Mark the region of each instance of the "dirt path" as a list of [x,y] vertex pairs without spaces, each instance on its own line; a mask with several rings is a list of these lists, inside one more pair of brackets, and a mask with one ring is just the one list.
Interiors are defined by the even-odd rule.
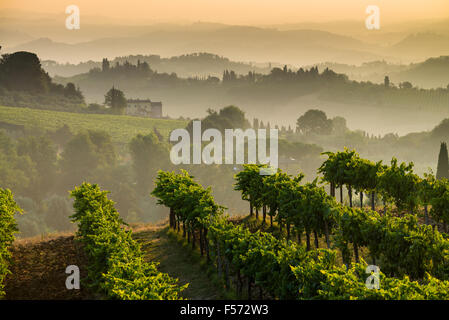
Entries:
[[162,272],[168,273],[171,276],[179,279],[180,284],[189,283],[189,287],[183,292],[183,297],[188,299],[197,300],[205,300],[222,299],[220,291],[215,284],[211,282],[200,260],[191,254],[189,249],[184,247],[174,239],[167,236],[167,229],[156,228],[151,230],[142,231],[134,233],[134,238],[140,242],[146,258],[150,261],[156,261],[160,262],[158,269]]

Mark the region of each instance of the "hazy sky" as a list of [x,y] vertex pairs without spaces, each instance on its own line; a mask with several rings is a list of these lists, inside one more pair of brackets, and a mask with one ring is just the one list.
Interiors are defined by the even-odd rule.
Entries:
[[124,0],[120,1],[114,0],[0,0],[0,9],[9,8],[33,11],[64,14],[66,5],[79,5],[81,15],[96,15],[119,19],[131,23],[171,22],[202,21],[247,24],[267,24],[338,20],[365,20],[365,10],[368,5],[378,5],[381,10],[381,17],[385,23],[401,22],[407,20],[449,17],[449,0]]

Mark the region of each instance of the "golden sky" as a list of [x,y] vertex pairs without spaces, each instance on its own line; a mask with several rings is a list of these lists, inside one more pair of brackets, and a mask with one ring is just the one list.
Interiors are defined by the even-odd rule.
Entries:
[[0,0],[0,9],[5,8],[21,9],[31,11],[54,13],[64,13],[66,5],[78,5],[81,15],[96,15],[123,20],[129,23],[168,22],[202,21],[247,24],[268,24],[340,20],[364,20],[366,16],[365,9],[368,5],[379,5],[381,12],[381,18],[387,23],[401,22],[405,20],[449,18],[449,0],[120,0]]

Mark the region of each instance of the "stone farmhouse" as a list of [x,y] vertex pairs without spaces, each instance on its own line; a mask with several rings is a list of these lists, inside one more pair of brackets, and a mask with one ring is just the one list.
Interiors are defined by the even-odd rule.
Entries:
[[145,100],[137,99],[127,99],[126,115],[140,116],[144,117],[157,118],[162,118],[162,102],[154,102],[149,99],[143,99]]

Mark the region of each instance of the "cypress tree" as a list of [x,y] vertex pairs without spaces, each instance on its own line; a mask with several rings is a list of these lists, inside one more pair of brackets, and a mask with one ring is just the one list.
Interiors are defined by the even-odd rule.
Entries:
[[445,142],[442,142],[440,148],[440,149],[437,168],[436,179],[440,179],[444,178],[449,179],[449,159],[448,155],[447,146]]

